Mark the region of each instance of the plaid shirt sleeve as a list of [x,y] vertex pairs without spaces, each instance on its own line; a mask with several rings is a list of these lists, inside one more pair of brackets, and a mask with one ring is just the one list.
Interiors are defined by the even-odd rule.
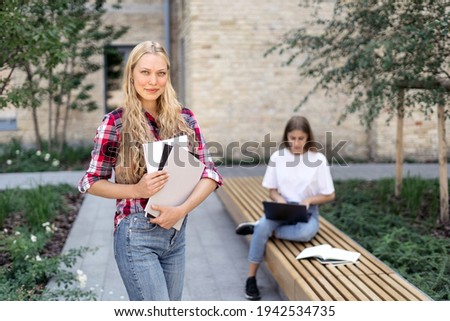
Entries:
[[188,125],[194,130],[198,144],[197,148],[196,153],[201,162],[203,162],[206,166],[202,175],[202,178],[210,178],[216,182],[218,187],[223,185],[223,179],[217,170],[207,149],[206,143],[202,134],[201,133],[199,125],[192,111],[186,108],[182,108],[182,113]]
[[119,134],[118,134],[114,118],[111,114],[107,114],[98,128],[94,140],[94,147],[91,153],[91,159],[89,167],[87,171],[80,181],[79,180],[78,188],[81,193],[86,193],[89,188],[97,181],[105,179],[107,180],[111,178],[112,174],[112,170],[115,166],[118,149]]

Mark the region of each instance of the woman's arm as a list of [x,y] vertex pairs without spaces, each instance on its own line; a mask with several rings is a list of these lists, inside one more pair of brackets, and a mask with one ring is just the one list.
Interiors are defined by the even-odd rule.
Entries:
[[122,184],[114,183],[104,179],[97,181],[89,188],[87,192],[93,195],[114,199],[124,199],[147,198],[151,197],[165,185],[168,179],[167,171],[159,171],[149,174],[145,174],[137,184]]
[[276,202],[283,203],[287,203],[287,202],[281,195],[278,191],[277,189],[269,189],[269,195],[272,200]]
[[160,211],[160,215],[157,217],[150,220],[151,223],[157,224],[164,228],[168,229],[175,225],[179,220],[185,216],[195,208],[202,202],[216,189],[217,185],[216,181],[208,178],[202,178],[199,182],[191,194],[188,198],[182,205],[175,207],[165,207],[156,205],[152,205],[152,209]]
[[300,204],[305,205],[308,207],[311,205],[318,205],[326,203],[334,200],[335,198],[335,193],[333,192],[332,194],[324,195],[318,195],[311,197],[308,198],[301,201]]

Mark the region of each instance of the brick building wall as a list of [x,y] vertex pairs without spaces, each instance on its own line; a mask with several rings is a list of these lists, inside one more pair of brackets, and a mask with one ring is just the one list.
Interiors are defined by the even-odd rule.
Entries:
[[[184,2],[184,12],[179,15],[178,37],[183,38],[185,57],[185,102],[196,114],[208,140],[230,147],[235,141],[241,145],[249,141],[261,143],[269,133],[273,141],[279,141],[286,122],[293,113],[294,108],[311,87],[313,83],[298,76],[295,67],[282,67],[281,65],[286,58],[275,54],[264,57],[264,53],[287,31],[298,26],[299,22],[306,19],[310,13],[298,7],[297,1],[284,1],[280,2],[252,0],[234,2],[190,0]],[[367,158],[368,154],[367,140],[368,136],[362,127],[358,125],[353,117],[339,127],[336,124],[339,113],[339,108],[345,104],[347,97],[326,97],[316,94],[298,113],[307,117],[311,122],[318,140],[325,144],[326,131],[333,131],[333,141],[349,140],[344,151],[356,158]],[[240,156],[239,148],[229,149],[226,156]],[[332,4],[327,2],[324,14],[331,14]],[[181,6],[182,1],[176,1]]]
[[[317,139],[322,145],[332,148],[340,141],[347,141],[340,153],[348,160],[363,160],[390,161],[395,159],[395,119],[386,125],[387,116],[382,114],[369,131],[364,128],[355,114],[351,116],[338,126],[337,121],[348,101],[347,97],[334,93],[328,97],[322,92],[317,93],[296,113],[294,108],[308,92],[314,82],[299,78],[295,66],[282,67],[286,58],[275,53],[264,58],[264,53],[281,38],[284,33],[307,22],[311,13],[299,7],[297,1],[284,1],[252,0],[229,2],[214,0],[177,0],[175,7],[173,35],[175,47],[184,42],[184,87],[182,80],[176,82],[185,93],[185,103],[194,110],[208,140],[220,143],[224,148],[222,154],[228,157],[242,157],[239,148],[230,148],[250,141],[261,143],[267,134],[271,134],[271,140],[279,141],[286,122],[294,113],[306,116],[312,124]],[[437,159],[437,132],[435,119],[426,120],[418,113],[405,120],[404,152],[407,160],[428,161]],[[321,11],[323,16],[331,15],[334,1],[324,1]],[[447,141],[450,136],[450,123],[447,121]],[[332,132],[332,141],[327,137],[326,132]],[[265,156],[263,151],[260,147],[258,152]]]
[[[300,79],[295,66],[281,66],[287,57],[274,53],[264,58],[264,53],[281,38],[284,33],[307,22],[310,12],[298,6],[298,1],[248,0],[244,1],[194,0],[172,0],[171,4],[171,43],[172,81],[181,101],[195,112],[207,140],[213,143],[213,147],[221,146],[223,150],[212,149],[219,155],[238,158],[243,157],[240,148],[247,142],[255,142],[249,150],[267,156],[260,144],[270,135],[270,140],[279,142],[286,122],[293,114],[305,115],[310,121],[318,141],[332,149],[340,141],[348,141],[341,152],[346,159],[387,161],[395,159],[395,118],[387,127],[385,114],[376,120],[371,129],[367,130],[360,125],[358,116],[352,115],[338,126],[337,121],[348,100],[344,95],[317,93],[297,112],[293,112],[296,106],[308,92],[314,82],[308,79]],[[164,44],[165,34],[163,8],[164,0],[124,0],[121,11],[109,10],[106,16],[106,22],[130,26],[129,32],[114,43],[117,45],[134,45],[144,40],[155,40]],[[405,159],[427,161],[437,159],[437,145],[436,114],[428,121],[420,113],[405,121]],[[96,86],[94,95],[101,109],[91,113],[71,112],[68,137],[74,142],[91,143],[95,130],[104,115],[104,72],[102,70],[91,76],[91,80]],[[0,132],[0,141],[4,142],[15,136],[22,137],[25,142],[31,142],[34,137],[30,111],[17,110],[18,131]],[[323,2],[322,15],[331,15],[333,2],[329,0]],[[46,114],[43,108],[41,134],[46,137]],[[450,136],[450,122],[447,122],[447,141]],[[327,136],[326,132],[332,132],[332,140]]]

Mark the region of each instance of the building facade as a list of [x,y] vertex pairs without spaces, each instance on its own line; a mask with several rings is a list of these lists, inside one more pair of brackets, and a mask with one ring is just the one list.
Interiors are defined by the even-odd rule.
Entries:
[[[243,1],[195,0],[123,0],[121,10],[110,9],[105,17],[107,22],[131,27],[128,33],[113,44],[125,54],[140,41],[154,40],[164,44],[170,53],[172,66],[171,73],[172,81],[182,103],[193,110],[197,117],[213,154],[228,159],[252,161],[256,156],[267,158],[273,149],[267,149],[271,142],[279,143],[286,122],[292,115],[299,114],[307,117],[311,123],[318,141],[324,146],[323,151],[333,156],[329,151],[334,150],[345,160],[363,160],[390,161],[395,159],[395,118],[390,125],[386,124],[387,115],[381,115],[374,123],[371,129],[367,131],[360,123],[357,115],[352,115],[338,126],[337,122],[349,98],[338,94],[326,96],[322,91],[317,93],[296,113],[294,109],[314,84],[310,79],[300,79],[295,66],[282,66],[287,57],[274,53],[265,57],[264,53],[281,39],[284,33],[308,21],[311,12],[298,6],[298,1],[247,0]],[[90,144],[97,127],[107,109],[106,105],[120,104],[120,91],[107,93],[107,82],[104,71],[99,71],[89,79],[95,86],[95,96],[99,106],[105,107],[90,113],[73,111],[71,115],[67,135],[73,143]],[[417,114],[405,120],[404,141],[405,158],[414,161],[435,161],[438,157],[437,134],[437,116],[427,121],[423,115]],[[7,118],[15,117],[17,128],[0,131],[0,141],[5,142],[14,137],[20,137],[25,144],[33,141],[32,119],[28,110],[10,110]],[[323,1],[322,15],[331,15],[333,6],[333,1]],[[450,126],[447,124],[447,141],[450,136]]]

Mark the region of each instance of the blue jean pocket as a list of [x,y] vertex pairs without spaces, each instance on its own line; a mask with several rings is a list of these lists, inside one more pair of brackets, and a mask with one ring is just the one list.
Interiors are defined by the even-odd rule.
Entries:
[[158,227],[158,225],[150,222],[150,218],[145,217],[142,212],[141,213],[130,216],[130,222],[129,227],[131,231],[138,232],[150,232],[154,230]]

